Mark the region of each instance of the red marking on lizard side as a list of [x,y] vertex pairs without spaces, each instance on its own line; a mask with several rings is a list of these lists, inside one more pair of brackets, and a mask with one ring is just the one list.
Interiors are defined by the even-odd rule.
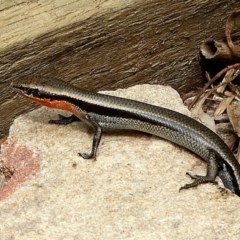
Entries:
[[24,95],[24,97],[25,97],[32,100],[33,101],[41,105],[46,106],[50,108],[56,108],[68,111],[72,113],[77,116],[79,113],[75,107],[71,104],[66,101],[62,100],[51,100],[46,98],[40,99],[41,98],[32,97]]

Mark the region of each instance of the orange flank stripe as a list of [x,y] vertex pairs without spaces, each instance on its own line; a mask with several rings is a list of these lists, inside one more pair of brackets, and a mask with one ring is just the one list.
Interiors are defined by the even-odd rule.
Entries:
[[79,114],[76,109],[73,105],[63,100],[54,100],[50,101],[50,99],[44,98],[46,99],[42,99],[34,97],[24,96],[26,97],[41,105],[46,106],[50,108],[56,108],[68,111],[74,114],[74,115],[78,115]]

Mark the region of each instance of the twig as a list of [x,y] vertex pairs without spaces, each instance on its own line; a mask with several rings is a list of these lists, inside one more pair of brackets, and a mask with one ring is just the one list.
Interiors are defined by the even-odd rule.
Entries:
[[189,109],[191,109],[195,104],[201,96],[208,88],[211,85],[219,78],[225,73],[231,69],[236,69],[234,68],[240,67],[240,63],[235,63],[237,64],[230,65],[223,69],[219,72],[207,83],[206,84],[200,91],[197,96],[193,99],[192,103],[189,105]]

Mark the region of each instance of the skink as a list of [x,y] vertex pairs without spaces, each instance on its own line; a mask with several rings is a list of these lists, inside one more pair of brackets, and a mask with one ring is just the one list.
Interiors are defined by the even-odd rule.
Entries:
[[187,174],[195,181],[180,188],[180,190],[194,187],[200,184],[209,182],[214,183],[217,175],[221,178],[225,187],[240,196],[240,165],[229,148],[219,136],[204,125],[193,119],[180,113],[164,108],[128,99],[96,93],[88,92],[80,89],[62,80],[39,76],[32,76],[18,79],[12,82],[11,86],[21,95],[38,103],[48,107],[66,110],[74,114],[69,117],[60,116],[60,119],[50,121],[51,123],[66,124],[70,123],[78,118],[95,129],[95,133],[93,139],[92,149],[89,154],[83,153],[78,154],[85,159],[96,159],[96,154],[101,138],[103,130],[110,129],[129,129],[149,133],[161,137],[186,148],[198,155],[207,162],[207,169],[206,176],[193,175]]

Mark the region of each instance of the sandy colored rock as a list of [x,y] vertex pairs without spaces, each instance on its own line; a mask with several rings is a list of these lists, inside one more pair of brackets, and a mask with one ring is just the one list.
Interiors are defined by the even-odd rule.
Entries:
[[[129,239],[239,239],[240,229],[239,197],[227,191],[222,191],[219,178],[219,186],[208,184],[199,186],[193,189],[179,192],[180,186],[192,181],[184,175],[187,171],[198,174],[205,174],[206,164],[193,154],[164,140],[150,135],[133,132],[114,132],[104,134],[99,149],[96,162],[84,160],[78,156],[77,152],[89,152],[92,141],[92,131],[81,122],[76,122],[66,126],[48,124],[49,119],[55,119],[60,111],[45,108],[41,108],[17,118],[12,125],[8,140],[3,144],[1,158],[5,164],[11,162],[10,166],[18,170],[12,176],[20,181],[16,181],[13,189],[0,203],[0,239]],[[169,87],[144,85],[140,85],[126,89],[121,89],[110,94],[131,98],[174,109],[189,115],[188,110],[183,105],[177,93]],[[12,187],[11,178],[5,189]],[[17,178],[17,174],[24,174],[24,178]],[[0,194],[3,198],[4,190]],[[20,167],[16,168],[21,162]]]

